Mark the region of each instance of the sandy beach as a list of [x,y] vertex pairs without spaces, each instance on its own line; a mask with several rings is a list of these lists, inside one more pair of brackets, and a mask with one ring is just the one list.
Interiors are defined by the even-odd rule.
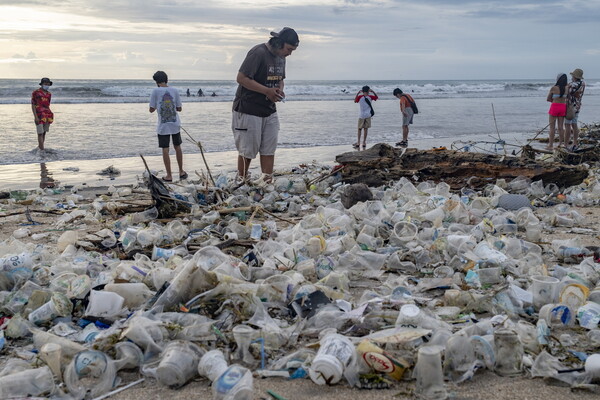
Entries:
[[[48,172],[61,185],[81,188],[77,193],[84,197],[80,202],[81,207],[86,208],[99,196],[106,200],[110,198],[107,187],[112,186],[134,188],[142,169],[141,158],[122,158],[87,161],[59,161],[47,163]],[[504,378],[488,371],[479,371],[472,380],[461,384],[446,383],[446,387],[451,398],[508,400],[516,397],[524,399],[587,399],[597,398],[597,392],[574,390],[539,378],[532,379],[526,375],[513,378]],[[309,379],[289,380],[278,378],[255,379],[254,399],[270,399],[267,389],[288,400],[313,398],[317,397],[328,400],[338,400],[366,396],[376,399],[405,399],[414,398],[415,381],[405,375],[405,380],[394,384],[391,388],[382,390],[362,390],[351,388],[344,382],[331,386],[318,386]],[[584,218],[575,228],[547,226],[539,243],[543,249],[544,259],[548,266],[554,265],[557,261],[550,247],[552,240],[577,239],[581,246],[597,245],[599,239],[600,207],[572,207]],[[179,389],[173,390],[160,385],[150,377],[143,382],[110,397],[116,399],[210,399],[212,394],[207,379],[197,378]],[[326,165],[333,165],[336,155],[350,150],[349,146],[325,146],[299,149],[279,149],[275,171],[284,175],[293,167],[312,161]],[[11,178],[2,182],[1,190],[32,189],[38,186],[40,181],[40,165],[24,165],[0,166],[0,173]],[[41,224],[29,226],[29,235],[21,240],[26,243],[39,243],[53,247],[62,231],[53,229],[57,215],[34,213],[34,220]],[[13,232],[27,222],[24,211],[28,203],[10,205],[10,212],[16,212],[14,216],[4,217],[0,230],[0,240],[9,239]],[[234,171],[235,152],[207,153],[207,160],[213,171]],[[80,237],[97,232],[113,223],[115,219],[109,218],[102,222],[84,221],[74,222],[66,229],[77,229]],[[120,169],[121,175],[113,180],[97,175],[98,171],[110,165]],[[190,170],[204,170],[200,154],[188,157]],[[540,219],[549,221],[548,216],[557,210],[556,206],[538,208],[536,212]],[[137,373],[119,373],[125,385],[142,377]],[[137,204],[150,206],[150,197],[142,189],[138,196]],[[426,148],[451,144],[447,142],[421,141],[419,147]],[[358,288],[375,287],[379,284],[377,280],[358,281]],[[148,156],[147,160],[152,167],[160,166],[161,158]],[[70,193],[68,189],[64,192],[53,195],[56,199],[64,198]],[[37,241],[32,238],[35,233],[47,236]],[[64,169],[73,167],[80,168],[75,172]],[[523,237],[523,232],[519,232],[517,237]],[[582,338],[585,332],[578,332]],[[31,208],[41,208],[39,204]],[[4,354],[0,362],[6,359]]]

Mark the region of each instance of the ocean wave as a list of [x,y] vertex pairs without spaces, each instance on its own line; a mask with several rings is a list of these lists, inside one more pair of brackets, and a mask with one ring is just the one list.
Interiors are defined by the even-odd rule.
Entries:
[[[308,100],[320,100],[337,101],[353,99],[359,89],[365,84],[370,85],[382,99],[393,98],[392,91],[397,87],[422,99],[463,97],[467,98],[496,97],[528,97],[539,96],[541,92],[546,92],[554,82],[539,80],[525,80],[503,81],[497,80],[465,81],[298,81],[290,80],[286,85],[286,94],[289,100],[299,101]],[[78,104],[85,103],[147,103],[154,86],[145,81],[129,80],[70,80],[62,81],[56,80],[51,90],[54,103]],[[238,85],[233,81],[173,81],[172,86],[177,88],[184,102],[229,102],[233,100]],[[0,80],[0,104],[26,104],[30,102],[31,93],[35,88],[30,81],[20,80]],[[591,80],[587,82],[586,95],[600,95],[600,80]],[[195,96],[200,88],[206,93],[204,97]],[[185,92],[189,87],[191,96],[187,97]],[[216,97],[209,96],[214,92]]]

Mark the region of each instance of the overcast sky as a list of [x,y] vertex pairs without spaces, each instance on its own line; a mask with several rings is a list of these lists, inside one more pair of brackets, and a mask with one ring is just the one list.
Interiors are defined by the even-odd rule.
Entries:
[[300,47],[288,58],[287,79],[388,79],[399,80],[422,79],[554,79],[557,73],[583,68],[586,78],[600,78],[600,0],[563,0],[559,1],[497,0],[279,0],[0,0],[0,78],[38,78],[46,75],[54,79],[96,78],[115,79],[148,79],[157,68],[167,71],[171,79],[234,79],[241,62],[251,46],[268,40],[270,31],[289,26],[296,29],[300,37]]

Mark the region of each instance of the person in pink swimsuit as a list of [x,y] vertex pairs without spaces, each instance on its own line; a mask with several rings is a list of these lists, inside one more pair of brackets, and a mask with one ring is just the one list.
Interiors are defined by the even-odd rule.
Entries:
[[558,74],[556,83],[550,90],[547,97],[547,101],[552,103],[548,112],[549,116],[549,128],[550,128],[548,145],[546,147],[547,150],[553,150],[556,128],[558,123],[559,143],[558,147],[562,147],[566,146],[565,140],[564,123],[567,105],[567,92],[566,88],[568,83],[566,74],[561,73]]

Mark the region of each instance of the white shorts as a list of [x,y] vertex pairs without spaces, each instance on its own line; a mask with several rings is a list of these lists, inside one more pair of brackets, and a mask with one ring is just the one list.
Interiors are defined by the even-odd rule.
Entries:
[[260,117],[233,111],[232,118],[232,129],[237,150],[242,157],[250,159],[254,159],[258,153],[265,156],[270,156],[275,154],[280,126],[277,113],[274,113],[267,117]]
[[50,124],[46,123],[44,124],[37,124],[36,126],[37,134],[40,135],[48,132],[49,130]]

